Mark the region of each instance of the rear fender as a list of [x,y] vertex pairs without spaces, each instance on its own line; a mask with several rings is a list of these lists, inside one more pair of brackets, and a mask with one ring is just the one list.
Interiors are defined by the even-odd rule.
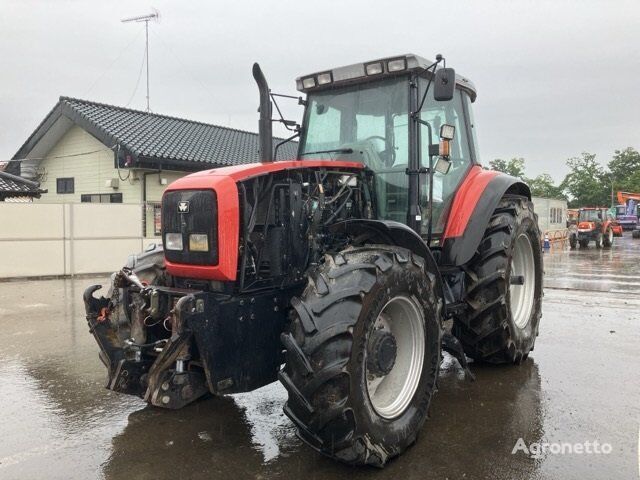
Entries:
[[478,166],[474,166],[459,188],[453,202],[443,237],[441,265],[454,266],[462,266],[469,262],[475,253],[483,237],[488,224],[501,199],[507,194],[520,195],[531,199],[531,193],[529,187],[517,178],[495,171],[484,170]]
[[354,219],[336,223],[329,228],[334,233],[342,233],[347,235],[356,239],[363,236],[369,237],[366,243],[371,243],[392,245],[408,249],[425,260],[427,271],[436,276],[436,293],[441,299],[443,295],[442,280],[438,265],[434,258],[430,249],[423,239],[412,229],[406,225],[398,222],[387,220]]

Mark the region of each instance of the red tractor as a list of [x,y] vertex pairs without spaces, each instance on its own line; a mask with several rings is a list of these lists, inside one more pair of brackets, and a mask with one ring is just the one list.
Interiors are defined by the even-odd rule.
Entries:
[[271,111],[274,98],[257,63],[253,72],[260,91],[260,162],[190,174],[168,186],[162,201],[163,247],[131,258],[125,268],[114,274],[108,297],[93,297],[100,285],[89,286],[84,295],[88,322],[108,372],[107,389],[139,396],[157,407],[179,408],[208,393],[219,395],[250,391],[279,379],[289,393],[284,411],[297,428],[299,437],[319,452],[349,464],[381,466],[415,442],[434,396],[443,349],[454,355],[468,374],[467,358],[492,364],[520,364],[533,349],[541,317],[542,263],[537,222],[527,185],[518,179],[480,167],[471,107],[477,96],[472,82],[443,66],[441,55],[432,63],[412,54],[319,71],[296,79],[304,110],[297,161],[274,161]]
[[611,214],[608,208],[600,207],[596,208],[579,208],[577,227],[571,231],[569,237],[570,246],[573,250],[579,244],[581,248],[586,248],[591,241],[594,241],[596,248],[610,248],[613,244],[614,236],[621,236],[621,228]]

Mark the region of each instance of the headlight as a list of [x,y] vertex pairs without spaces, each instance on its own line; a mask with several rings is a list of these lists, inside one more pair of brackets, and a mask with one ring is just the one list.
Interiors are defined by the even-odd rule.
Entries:
[[206,252],[209,250],[208,241],[208,236],[205,234],[189,234],[189,250],[193,252],[193,251],[202,252]]
[[183,239],[181,233],[165,233],[165,248],[168,250],[183,251]]

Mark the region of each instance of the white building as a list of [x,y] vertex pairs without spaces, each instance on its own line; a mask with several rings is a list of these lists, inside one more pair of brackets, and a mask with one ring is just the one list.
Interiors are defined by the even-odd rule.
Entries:
[[539,228],[543,234],[548,232],[566,229],[567,213],[568,206],[566,199],[561,199],[537,197],[533,197],[534,210],[538,217]]

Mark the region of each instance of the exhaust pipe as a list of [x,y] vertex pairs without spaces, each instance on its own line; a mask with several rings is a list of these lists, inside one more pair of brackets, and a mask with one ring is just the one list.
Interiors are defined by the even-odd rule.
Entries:
[[259,125],[259,154],[262,162],[273,162],[272,118],[272,106],[270,98],[269,89],[266,79],[258,63],[254,63],[252,72],[259,89],[260,99],[259,114],[260,112]]

